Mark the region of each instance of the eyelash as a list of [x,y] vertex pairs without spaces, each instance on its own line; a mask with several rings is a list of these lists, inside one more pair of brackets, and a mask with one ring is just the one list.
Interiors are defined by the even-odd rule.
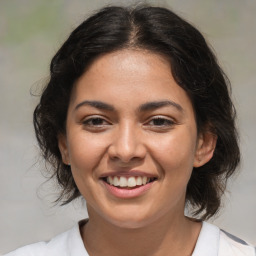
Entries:
[[147,124],[151,124],[150,123],[155,121],[159,122],[160,120],[160,124],[152,124],[152,126],[164,128],[168,128],[174,125],[175,123],[174,121],[164,117],[158,116],[157,117],[153,117],[152,120],[151,118]]
[[[101,126],[109,125],[109,121],[108,123],[104,118],[99,117],[95,116],[97,117],[91,117],[83,121],[82,123],[87,126],[94,127],[103,127]],[[100,120],[101,124],[98,123],[99,124],[95,123],[97,124],[93,124],[94,121],[99,122]],[[105,124],[103,124],[101,123],[105,122]]]
[[[157,116],[153,117],[148,121],[144,124],[144,126],[153,128],[158,129],[164,129],[173,128],[171,127],[175,125],[175,123],[173,120],[160,116]],[[105,119],[99,116],[100,117],[96,116],[94,117],[90,117],[82,122],[83,125],[89,129],[102,129],[107,128],[105,127],[112,124]]]

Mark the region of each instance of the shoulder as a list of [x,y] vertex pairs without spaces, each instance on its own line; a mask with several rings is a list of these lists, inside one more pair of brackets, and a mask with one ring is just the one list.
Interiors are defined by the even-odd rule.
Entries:
[[46,247],[46,243],[44,242],[38,242],[40,243],[30,244],[32,245],[27,245],[9,253],[4,255],[5,256],[30,256],[34,255],[39,256],[44,255],[45,247]]
[[237,256],[256,256],[256,250],[253,246],[241,239],[223,230],[220,230],[220,240],[219,244],[220,256],[228,255]]
[[256,252],[253,246],[238,238],[232,235],[225,231],[221,230],[216,226],[203,221],[202,229],[201,230],[192,256],[206,256],[204,255],[211,256],[256,256]]
[[69,256],[86,256],[88,255],[84,247],[81,237],[78,224],[75,227],[55,237],[48,242],[41,242],[25,246],[18,249],[3,256]]

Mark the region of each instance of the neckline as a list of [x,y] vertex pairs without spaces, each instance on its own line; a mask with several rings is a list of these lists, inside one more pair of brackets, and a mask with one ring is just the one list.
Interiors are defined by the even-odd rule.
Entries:
[[206,256],[204,255],[211,256],[218,256],[219,247],[220,233],[220,229],[217,227],[213,225],[206,222],[202,222],[202,227],[197,240],[195,248],[192,254],[192,256]]
[[[202,227],[199,234],[195,247],[195,248],[191,256],[206,256],[204,255],[211,256],[218,256],[219,247],[220,233],[220,229],[217,227],[209,223],[203,221],[202,223]],[[81,231],[81,227],[85,225],[90,220],[88,219],[83,219],[77,223],[76,228],[75,226],[76,232],[76,237],[79,237],[80,242],[78,243],[83,246],[83,251],[86,253],[85,256],[89,255],[84,245],[82,238]]]

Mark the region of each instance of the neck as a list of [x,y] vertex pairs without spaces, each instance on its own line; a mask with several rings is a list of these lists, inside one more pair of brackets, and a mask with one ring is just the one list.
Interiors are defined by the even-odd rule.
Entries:
[[94,215],[94,217],[89,219],[88,223],[82,228],[81,232],[85,246],[89,254],[95,256],[101,255],[124,256],[130,255],[137,256],[161,256],[166,255],[181,256],[188,256],[192,255],[201,227],[201,223],[193,221],[184,216],[179,217],[167,216],[144,227],[136,228],[124,228],[114,225],[102,218]]

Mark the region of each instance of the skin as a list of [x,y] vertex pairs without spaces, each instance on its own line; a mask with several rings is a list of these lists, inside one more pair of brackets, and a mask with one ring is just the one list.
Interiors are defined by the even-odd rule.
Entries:
[[[212,157],[216,141],[215,137],[209,133],[197,134],[197,129],[193,107],[188,95],[175,81],[172,75],[170,64],[162,57],[156,54],[140,50],[127,49],[107,54],[96,59],[85,73],[79,78],[73,89],[67,117],[66,135],[59,135],[59,146],[64,163],[71,164],[72,174],[81,193],[86,200],[89,217],[89,222],[81,228],[81,234],[86,248],[90,255],[158,255],[191,255],[201,228],[201,223],[193,221],[184,216],[185,195],[187,186],[193,167],[198,167],[209,161]],[[133,198],[125,199],[116,197],[107,190],[101,177],[110,172],[118,175],[138,170],[158,178],[147,191],[141,195]],[[149,103],[170,101],[170,104],[142,110],[141,106]],[[112,106],[108,109],[101,109],[87,101],[99,101]]]

